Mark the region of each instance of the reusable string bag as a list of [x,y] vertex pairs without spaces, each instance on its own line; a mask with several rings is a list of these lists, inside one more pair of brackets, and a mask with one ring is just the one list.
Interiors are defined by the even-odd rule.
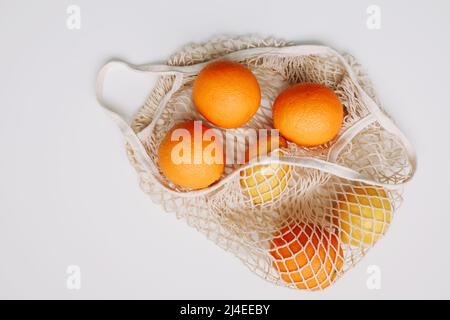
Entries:
[[[311,290],[323,289],[338,279],[361,259],[367,252],[386,232],[401,201],[402,186],[414,175],[416,160],[413,149],[405,137],[383,110],[366,75],[351,55],[341,55],[329,47],[312,45],[295,45],[282,41],[252,37],[218,38],[203,44],[191,44],[173,55],[165,65],[134,65],[121,61],[111,61],[101,69],[97,82],[97,99],[122,131],[126,140],[126,149],[131,163],[138,173],[141,189],[168,212],[173,212],[222,248],[236,256],[252,271],[267,281],[287,287]],[[157,149],[160,142],[173,125],[184,120],[202,120],[212,127],[197,111],[192,101],[192,87],[195,77],[204,66],[215,59],[234,60],[247,66],[258,79],[262,96],[261,105],[256,115],[241,128],[226,131],[237,138],[250,129],[272,128],[272,102],[283,89],[300,82],[312,82],[324,84],[337,94],[346,110],[341,131],[334,140],[320,147],[307,148],[291,143],[275,157],[272,153],[258,162],[241,165],[227,165],[223,177],[216,183],[205,189],[191,191],[180,188],[166,180],[158,168]],[[104,102],[102,85],[109,69],[117,65],[124,65],[133,70],[160,75],[159,79],[146,101],[130,124],[125,121]],[[273,174],[263,178],[260,184],[251,183],[261,178],[257,171],[262,165],[272,167]]]

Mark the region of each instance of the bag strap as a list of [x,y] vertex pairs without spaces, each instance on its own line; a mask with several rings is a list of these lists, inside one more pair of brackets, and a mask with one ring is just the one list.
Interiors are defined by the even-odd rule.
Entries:
[[[180,83],[182,75],[185,71],[181,70],[177,67],[171,67],[164,65],[153,65],[149,64],[141,65],[133,65],[121,60],[111,60],[104,65],[99,72],[96,81],[96,93],[97,101],[107,114],[120,129],[125,139],[134,151],[137,159],[144,168],[154,173],[158,170],[147,155],[145,148],[132,128],[118,112],[114,111],[114,107],[107,103],[104,97],[104,85],[105,79],[108,73],[113,67],[120,66],[124,66],[131,70],[158,75],[174,75]],[[160,104],[162,107],[166,102],[170,98],[171,94],[166,96]],[[180,86],[175,84],[172,89],[173,93]],[[154,121],[159,117],[155,117]]]

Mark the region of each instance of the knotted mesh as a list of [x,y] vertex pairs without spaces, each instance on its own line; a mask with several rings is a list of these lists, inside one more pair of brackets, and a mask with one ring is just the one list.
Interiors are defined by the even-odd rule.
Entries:
[[[320,147],[306,148],[290,143],[276,154],[288,162],[270,162],[243,168],[238,165],[227,165],[223,178],[218,187],[196,194],[173,185],[157,170],[151,172],[139,162],[136,152],[129,144],[127,148],[130,161],[137,171],[142,189],[168,212],[173,212],[222,248],[236,256],[251,270],[268,281],[293,288],[313,290],[325,288],[339,278],[350,268],[355,265],[386,232],[401,201],[401,184],[410,179],[414,171],[414,164],[397,134],[387,131],[379,121],[363,122],[371,113],[342,64],[334,55],[316,55],[274,54],[270,53],[247,55],[234,59],[250,68],[258,80],[262,95],[261,105],[256,115],[240,129],[227,129],[227,134],[240,138],[250,129],[272,128],[272,102],[281,91],[293,84],[301,82],[314,82],[323,84],[335,91],[345,108],[345,115],[341,131],[334,140]],[[149,160],[158,168],[157,149],[168,130],[177,122],[189,119],[206,121],[197,111],[192,100],[192,85],[197,73],[184,74],[178,87],[164,104],[162,112],[155,117],[162,102],[174,85],[176,76],[161,76],[146,101],[133,120],[132,127],[145,147]],[[292,45],[283,41],[253,37],[218,38],[203,44],[188,45],[168,60],[169,66],[189,66],[215,59],[230,53],[257,47],[282,47]],[[296,164],[295,160],[303,157],[318,159],[357,171],[376,183],[360,182],[319,169]],[[366,75],[352,56],[346,55],[345,60],[351,68],[363,90],[380,106],[379,102]],[[152,130],[146,130],[151,122],[155,122]]]

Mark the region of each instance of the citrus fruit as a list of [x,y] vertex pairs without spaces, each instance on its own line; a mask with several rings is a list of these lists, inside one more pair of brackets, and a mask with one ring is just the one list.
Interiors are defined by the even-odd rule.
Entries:
[[387,230],[390,224],[392,211],[390,201],[385,190],[380,187],[359,186],[345,187],[342,192],[337,192],[337,200],[333,205],[334,216],[333,220],[340,230],[340,237],[343,243],[358,246],[372,246]]
[[279,130],[286,139],[302,146],[311,147],[321,145],[333,139],[339,132],[342,124],[344,112],[343,107],[338,97],[332,90],[321,84],[309,83],[300,83],[289,88],[282,92],[276,99],[273,105],[273,115],[274,127]]
[[274,259],[273,265],[280,274],[281,279],[286,282],[294,284],[298,289],[307,289],[311,290],[324,289],[332,283],[343,266],[343,251],[338,238],[335,234],[329,232],[322,227],[311,223],[300,223],[296,224],[292,224],[280,230],[274,239],[272,239],[270,253]]
[[211,129],[200,121],[186,121],[172,127],[168,132],[160,144],[158,150],[158,162],[163,175],[170,181],[179,186],[190,189],[199,189],[207,187],[220,178],[224,170],[224,162],[222,142],[219,136],[212,134],[213,138],[206,138],[205,133]]
[[[256,165],[241,171],[240,175],[241,175],[240,183],[241,187],[250,198],[254,204],[259,204],[268,202],[277,198],[286,187],[289,176],[289,166],[276,163],[265,165]],[[279,148],[283,148],[287,147],[286,141],[278,135],[268,135],[262,139],[258,139],[256,143],[250,146],[246,154],[247,161],[253,160],[255,157],[268,155],[272,151]],[[277,151],[274,155],[281,155],[281,151]]]
[[220,127],[227,128],[236,128],[241,126],[253,117],[258,110],[261,98],[260,88],[256,78],[251,71],[244,66],[235,62],[225,60],[221,60],[208,64],[198,75],[193,86],[193,100],[199,112],[210,122]]

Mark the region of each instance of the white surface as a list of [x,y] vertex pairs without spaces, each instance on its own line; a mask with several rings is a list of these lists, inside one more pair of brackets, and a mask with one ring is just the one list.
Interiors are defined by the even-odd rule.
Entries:
[[[254,298],[277,299],[334,298],[450,298],[450,259],[448,232],[450,221],[449,186],[449,100],[450,46],[446,33],[450,28],[450,3],[446,1],[376,1],[381,8],[382,30],[368,30],[366,26],[366,9],[372,1],[275,1],[121,1],[11,1],[0,0],[0,148],[0,298]],[[310,293],[276,287],[259,279],[229,255],[172,215],[166,214],[139,189],[135,172],[128,163],[119,131],[99,108],[94,96],[95,73],[109,58],[118,57],[134,63],[161,62],[185,43],[206,40],[215,35],[250,33],[273,36],[306,43],[321,43],[354,54],[368,71],[386,108],[409,138],[418,152],[419,166],[415,179],[406,187],[405,201],[388,234],[360,264],[332,287],[322,292]],[[152,79],[147,79],[138,86],[122,79],[123,87],[113,91],[131,113],[144,98]],[[81,7],[81,30],[67,30],[66,25],[66,7],[75,3]],[[82,278],[80,290],[67,290],[66,285],[66,269],[68,265],[80,265]],[[369,290],[366,285],[368,265],[380,265],[383,285],[380,290]]]

